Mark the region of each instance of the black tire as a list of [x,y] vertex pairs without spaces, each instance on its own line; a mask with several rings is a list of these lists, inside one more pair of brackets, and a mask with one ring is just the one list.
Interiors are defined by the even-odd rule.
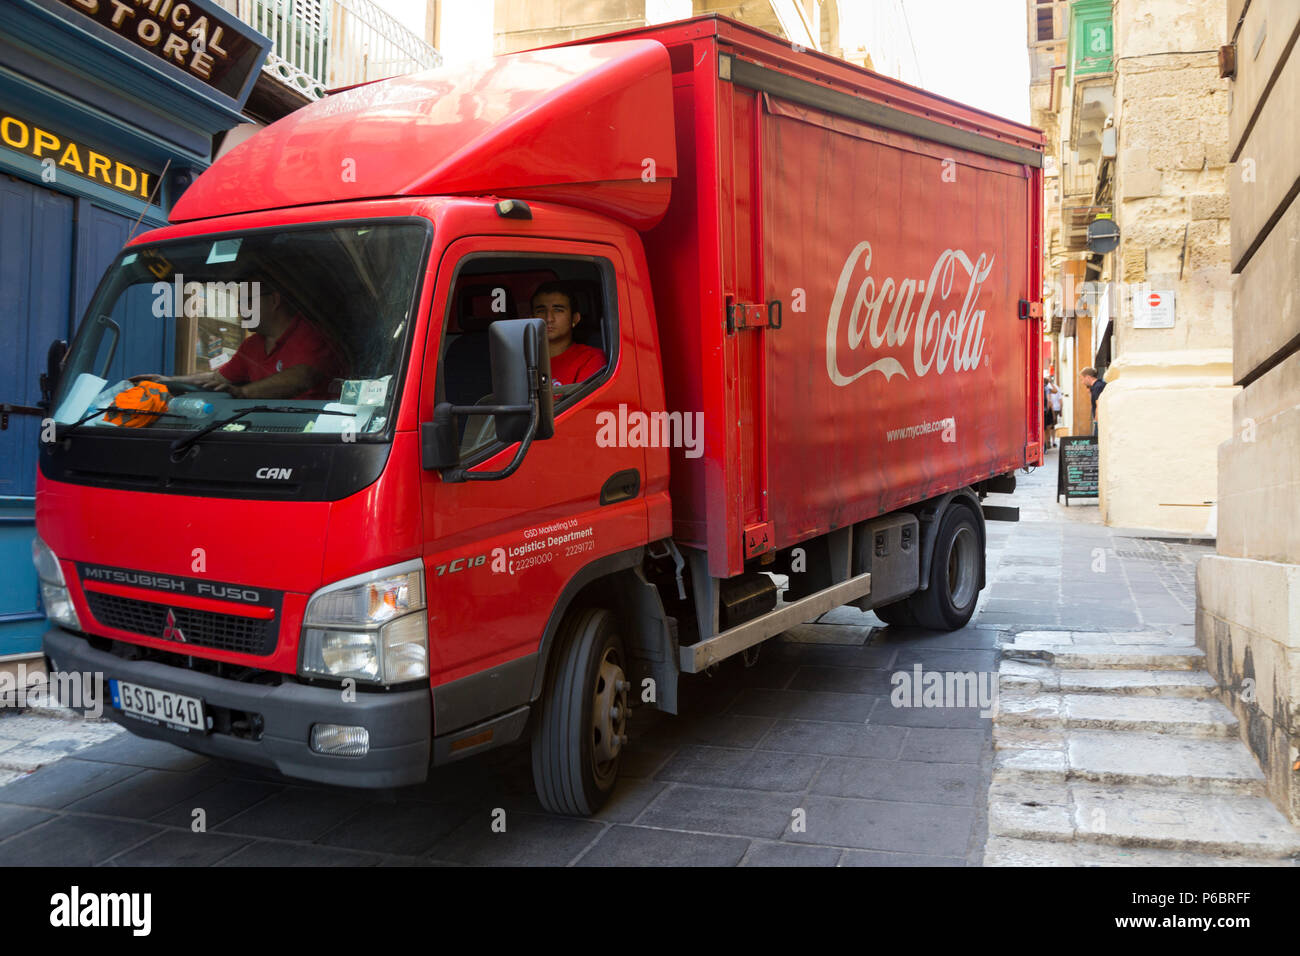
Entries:
[[532,736],[532,769],[537,794],[544,808],[555,813],[588,817],[599,809],[613,790],[627,727],[627,682],[623,645],[614,616],[602,608],[584,608],[570,615],[559,631],[547,683],[540,704],[540,714]]
[[954,502],[945,513],[935,540],[927,590],[916,592],[907,602],[918,626],[935,630],[956,630],[965,626],[973,615],[984,575],[985,550],[978,519],[968,507]]
[[905,626],[916,626],[916,621],[910,605],[910,598],[873,608],[872,612],[881,620],[888,625]]

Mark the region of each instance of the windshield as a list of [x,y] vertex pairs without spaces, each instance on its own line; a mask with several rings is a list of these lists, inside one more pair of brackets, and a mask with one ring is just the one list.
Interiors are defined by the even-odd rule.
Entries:
[[121,253],[97,293],[69,353],[53,410],[57,424],[108,433],[204,433],[204,441],[234,432],[308,436],[326,433],[357,441],[382,439],[392,418],[417,295],[428,224],[406,221],[398,223],[352,223],[204,237],[133,247]]

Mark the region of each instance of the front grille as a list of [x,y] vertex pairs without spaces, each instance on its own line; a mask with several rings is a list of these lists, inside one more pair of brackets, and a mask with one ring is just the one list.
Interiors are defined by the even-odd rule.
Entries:
[[87,590],[85,594],[92,615],[104,626],[148,637],[163,638],[169,609],[174,617],[174,627],[179,629],[186,639],[177,646],[189,645],[253,655],[268,655],[274,651],[276,642],[276,621],[202,611],[149,602]]

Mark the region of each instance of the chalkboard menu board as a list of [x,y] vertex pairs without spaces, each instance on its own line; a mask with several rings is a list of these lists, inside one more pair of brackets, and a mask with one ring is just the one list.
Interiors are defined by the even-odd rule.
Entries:
[[1060,440],[1058,464],[1058,484],[1057,497],[1064,495],[1067,508],[1071,498],[1097,498],[1099,477],[1098,440],[1095,436],[1062,436]]

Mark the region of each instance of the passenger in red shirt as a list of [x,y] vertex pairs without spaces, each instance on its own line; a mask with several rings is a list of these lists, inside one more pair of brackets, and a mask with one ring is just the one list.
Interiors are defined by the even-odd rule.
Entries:
[[566,286],[558,282],[547,282],[538,287],[532,298],[532,315],[546,320],[553,388],[578,384],[598,374],[607,364],[606,356],[600,349],[574,342],[573,330],[582,320],[582,315],[574,308],[573,297]]
[[261,398],[327,399],[329,382],[339,376],[342,363],[338,355],[321,333],[264,277],[259,277],[260,287],[257,330],[246,339],[229,361],[213,370],[186,376],[133,376],[133,381],[147,378],[164,383],[188,384],[229,393],[236,398],[254,399]]

